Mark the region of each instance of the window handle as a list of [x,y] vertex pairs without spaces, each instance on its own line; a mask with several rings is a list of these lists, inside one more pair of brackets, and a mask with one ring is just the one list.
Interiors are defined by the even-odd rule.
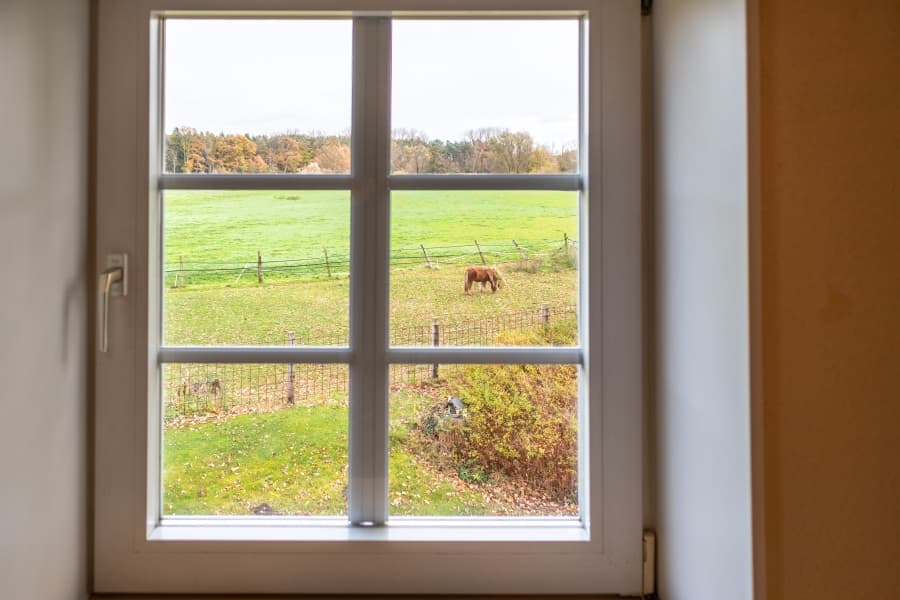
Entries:
[[98,294],[98,325],[99,329],[98,333],[99,351],[103,353],[108,352],[108,315],[109,299],[111,295],[122,296],[126,294],[125,280],[127,264],[124,253],[120,255],[109,255],[107,264],[119,266],[111,266],[101,273],[99,277]]

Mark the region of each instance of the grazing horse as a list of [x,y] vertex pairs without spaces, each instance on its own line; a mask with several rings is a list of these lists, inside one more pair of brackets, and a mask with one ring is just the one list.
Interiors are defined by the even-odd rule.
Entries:
[[481,283],[481,288],[484,292],[486,282],[490,284],[493,293],[501,286],[502,277],[497,269],[490,267],[486,267],[470,266],[465,269],[465,275],[464,292],[469,295],[473,282]]

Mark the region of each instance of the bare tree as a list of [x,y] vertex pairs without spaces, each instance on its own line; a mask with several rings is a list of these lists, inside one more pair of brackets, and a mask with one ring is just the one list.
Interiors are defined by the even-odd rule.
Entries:
[[512,132],[504,130],[490,139],[489,147],[495,168],[498,172],[515,173],[527,173],[533,150],[533,141],[529,133],[523,132]]

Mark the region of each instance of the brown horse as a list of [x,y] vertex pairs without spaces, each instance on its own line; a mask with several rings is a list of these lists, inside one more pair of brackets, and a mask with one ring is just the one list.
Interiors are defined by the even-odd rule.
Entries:
[[477,282],[481,284],[482,293],[484,291],[486,282],[490,284],[493,293],[501,286],[502,277],[497,269],[490,267],[469,266],[465,270],[465,274],[464,293],[469,294],[473,283]]

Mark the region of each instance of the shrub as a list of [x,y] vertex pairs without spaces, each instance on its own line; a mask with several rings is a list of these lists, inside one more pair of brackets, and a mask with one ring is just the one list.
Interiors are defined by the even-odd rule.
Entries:
[[[576,446],[577,370],[573,365],[470,365],[461,368],[449,381],[450,390],[466,404],[465,419],[461,421],[461,427],[442,432],[440,426],[432,430],[443,451],[456,461],[460,477],[468,481],[489,481],[493,479],[506,479],[558,501],[573,501],[576,493]],[[512,332],[503,336],[499,343],[514,345],[569,344],[575,340],[575,319],[555,321],[536,331]]]

